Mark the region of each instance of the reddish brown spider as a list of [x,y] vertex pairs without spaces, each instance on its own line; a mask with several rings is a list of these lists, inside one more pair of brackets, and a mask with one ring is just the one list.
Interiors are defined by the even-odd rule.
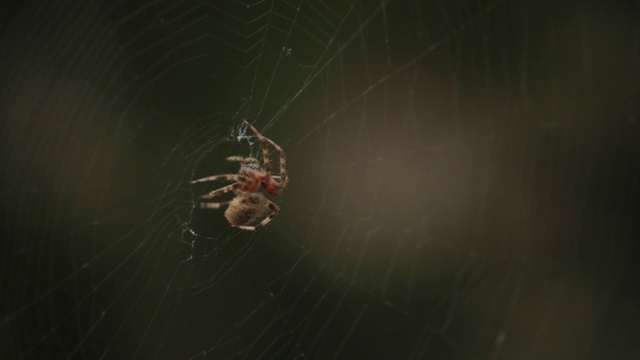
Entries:
[[[288,182],[288,176],[286,170],[286,155],[283,149],[273,141],[265,137],[252,125],[247,120],[242,121],[253,131],[261,142],[263,155],[263,165],[255,158],[250,157],[232,156],[226,159],[232,162],[236,161],[242,163],[238,174],[228,174],[216,175],[192,181],[191,184],[221,180],[234,181],[234,183],[200,196],[200,199],[211,199],[234,190],[236,197],[229,201],[217,202],[201,202],[200,207],[208,209],[217,209],[228,206],[224,214],[231,226],[246,230],[255,230],[270,223],[279,212],[279,207],[259,192],[262,186],[269,194],[277,196],[281,194]],[[272,175],[269,148],[269,143],[280,153],[280,175]],[[270,210],[271,214],[256,225],[251,225]]]

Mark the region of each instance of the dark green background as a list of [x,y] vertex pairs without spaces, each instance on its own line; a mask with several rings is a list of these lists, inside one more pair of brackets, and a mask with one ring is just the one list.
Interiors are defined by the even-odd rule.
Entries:
[[[637,2],[565,1],[522,1],[258,2],[252,5],[231,1],[31,1],[2,5],[0,72],[2,250],[0,254],[0,358],[295,359],[633,359],[640,354],[637,272],[639,181],[638,106],[640,79],[640,7]],[[270,225],[255,233],[230,229],[220,211],[200,211],[196,197],[218,185],[189,186],[190,179],[238,170],[223,160],[229,155],[258,155],[257,146],[236,139],[246,118],[287,150],[291,183],[277,202],[283,211]]]

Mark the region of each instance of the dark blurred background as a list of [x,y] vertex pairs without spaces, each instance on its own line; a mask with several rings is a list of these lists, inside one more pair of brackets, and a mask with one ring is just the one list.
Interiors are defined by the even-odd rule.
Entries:
[[[491,0],[342,2],[266,1],[33,1],[3,4],[0,19],[0,73],[2,249],[0,253],[0,358],[5,359],[156,359],[636,359],[640,354],[640,317],[637,279],[640,158],[638,119],[640,80],[640,3],[631,1],[495,1]],[[230,228],[220,211],[199,209],[198,196],[225,183],[190,185],[188,181],[210,175],[237,172],[237,165],[224,161],[230,155],[260,156],[258,145],[240,123],[246,118],[287,151],[291,182],[281,197],[272,199],[283,209],[271,224],[255,233]]]

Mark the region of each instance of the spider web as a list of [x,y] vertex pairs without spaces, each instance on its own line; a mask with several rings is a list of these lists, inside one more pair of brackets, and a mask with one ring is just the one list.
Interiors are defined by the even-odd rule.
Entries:
[[[477,358],[481,359],[632,358],[638,355],[638,312],[634,268],[638,247],[638,108],[640,36],[638,3],[563,2],[488,0],[422,1],[250,1],[179,1],[26,1],[3,9],[0,108],[2,112],[2,218],[0,358],[353,359]],[[245,118],[287,151],[291,181],[283,195],[273,200],[282,208],[279,217],[257,233],[230,229],[221,211],[199,209],[198,196],[224,183],[189,185],[194,178],[237,171],[237,164],[224,161],[229,155],[261,156],[256,140],[241,124]]]

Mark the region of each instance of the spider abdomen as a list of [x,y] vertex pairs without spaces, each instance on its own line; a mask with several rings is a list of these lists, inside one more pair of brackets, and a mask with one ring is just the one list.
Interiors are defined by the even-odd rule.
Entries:
[[247,225],[251,224],[263,216],[268,210],[268,203],[263,196],[256,194],[252,194],[248,196],[239,196],[232,200],[224,214],[229,223],[235,226]]

